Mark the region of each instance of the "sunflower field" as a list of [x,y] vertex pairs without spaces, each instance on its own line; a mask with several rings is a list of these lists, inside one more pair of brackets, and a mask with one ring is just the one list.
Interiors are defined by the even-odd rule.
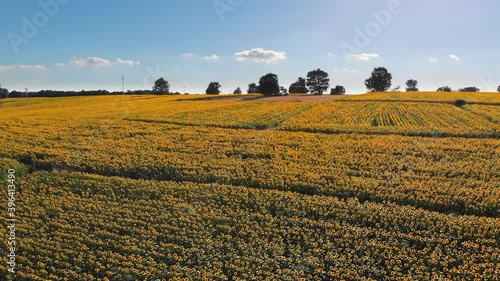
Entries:
[[[7,189],[10,170],[16,170],[16,274],[8,271],[9,233],[3,232],[0,280],[99,280],[500,280],[500,207],[499,138],[500,94],[484,93],[373,93],[366,95],[350,96],[331,102],[272,102],[186,96],[119,96],[15,99],[0,100],[0,172],[5,198],[0,216],[6,230],[8,223]],[[466,100],[465,106],[455,106],[456,99]]]

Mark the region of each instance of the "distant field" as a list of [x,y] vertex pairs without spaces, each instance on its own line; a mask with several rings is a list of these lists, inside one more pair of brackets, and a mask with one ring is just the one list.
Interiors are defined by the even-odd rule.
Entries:
[[[174,96],[112,96],[0,100],[1,119],[0,164],[3,179],[7,168],[18,168],[19,218],[17,238],[20,244],[18,280],[360,280],[498,280],[500,269],[500,182],[499,165],[500,93],[374,93],[360,96],[329,97],[293,96],[286,98],[260,99],[256,96],[242,97]],[[468,101],[462,108],[453,104],[458,98]],[[8,273],[2,268],[0,279],[4,280]],[[4,265],[8,260],[4,254],[0,260]]]
[[449,92],[387,92],[385,93],[372,93],[361,95],[356,95],[346,96],[345,100],[356,100],[367,101],[371,100],[384,101],[418,101],[441,102],[443,101],[452,102],[458,99],[462,99],[469,102],[476,103],[491,103],[500,105],[499,93],[477,93],[455,92],[447,93]]

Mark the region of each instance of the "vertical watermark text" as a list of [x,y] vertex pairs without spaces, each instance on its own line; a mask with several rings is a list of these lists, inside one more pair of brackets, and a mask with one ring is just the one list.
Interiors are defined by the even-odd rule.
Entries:
[[8,260],[7,264],[8,272],[16,275],[16,220],[16,180],[15,175],[16,171],[13,169],[8,169],[7,186],[7,193],[8,197],[7,204],[7,229],[8,237],[7,246],[8,244],[7,255]]

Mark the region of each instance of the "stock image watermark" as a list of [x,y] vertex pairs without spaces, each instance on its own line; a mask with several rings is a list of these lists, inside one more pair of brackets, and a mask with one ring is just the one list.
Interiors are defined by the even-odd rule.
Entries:
[[[391,24],[395,16],[400,14],[405,10],[401,0],[389,0],[385,9],[378,11],[371,11],[371,20],[366,23],[362,29],[358,25],[354,30],[355,34],[353,38],[352,42],[341,42],[340,48],[346,60],[350,59],[352,54],[357,54],[362,53],[364,49],[368,48],[372,41],[381,34],[383,30]],[[408,2],[413,0],[404,0]]]
[[213,6],[220,20],[220,21],[224,21],[225,17],[225,14],[229,12],[233,12],[236,8],[244,2],[244,0],[214,0],[213,2]]
[[22,25],[19,33],[12,32],[8,33],[7,37],[13,50],[16,54],[19,53],[21,45],[29,44],[29,40],[34,38],[38,34],[40,30],[47,26],[51,19],[58,15],[61,9],[61,6],[68,4],[71,0],[41,0],[37,3],[40,8],[41,9],[34,13],[30,18],[26,17],[21,17]]
[[152,88],[156,79],[169,77],[167,76],[171,75],[168,72],[161,70],[168,67],[166,65],[162,66],[158,64],[157,64],[154,70],[151,66],[147,66],[145,70],[146,70],[147,74],[143,77],[142,84],[143,88]]
[[478,79],[480,84],[479,85],[480,89],[486,92],[500,92],[500,79],[495,79],[492,74],[490,74],[486,77],[483,76]]
[[16,261],[16,221],[17,223],[16,214],[16,186],[15,175],[16,171],[13,169],[8,169],[7,188],[7,235],[7,246],[7,256],[8,260],[7,265],[7,271],[15,275],[17,266]]

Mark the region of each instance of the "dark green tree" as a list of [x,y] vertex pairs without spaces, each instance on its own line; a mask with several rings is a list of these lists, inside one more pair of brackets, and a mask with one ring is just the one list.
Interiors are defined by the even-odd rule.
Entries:
[[419,91],[418,86],[418,81],[416,80],[411,79],[406,82],[406,91],[409,92],[417,92]]
[[262,93],[263,95],[268,96],[276,96],[280,94],[280,88],[279,84],[278,77],[276,74],[270,73],[260,78],[259,83],[259,89]]
[[220,94],[220,90],[219,90],[221,86],[218,82],[211,82],[207,88],[206,90],[206,94]]
[[249,94],[260,93],[259,87],[254,83],[250,83],[252,84],[249,84],[247,92]]
[[8,89],[2,87],[1,82],[0,84],[0,99],[4,99],[9,97],[9,93]]
[[156,80],[153,89],[153,93],[158,94],[169,94],[170,92],[169,93],[170,86],[168,80],[167,82],[164,78],[160,78]]
[[333,95],[344,95],[346,93],[346,89],[342,86],[339,85],[335,86],[335,88],[332,88],[330,94]]
[[476,87],[472,86],[471,87],[467,87],[459,89],[458,91],[461,92],[480,92],[480,89]]
[[289,88],[289,93],[309,93],[309,90],[306,85],[306,79],[299,77],[297,81],[291,84]]
[[310,71],[307,76],[307,85],[312,93],[315,95],[321,95],[329,88],[329,84],[330,80],[328,77],[328,73],[320,69]]
[[241,91],[240,87],[236,87],[238,88],[234,90],[233,94],[242,94],[242,89]]
[[392,77],[391,73],[388,72],[386,68],[382,67],[378,67],[380,68],[375,68],[372,72],[371,77],[365,80],[365,85],[368,90],[374,92],[382,92],[386,91],[391,87],[392,83]]
[[444,86],[439,88],[438,87],[437,92],[452,92],[452,91],[451,87],[447,86]]

